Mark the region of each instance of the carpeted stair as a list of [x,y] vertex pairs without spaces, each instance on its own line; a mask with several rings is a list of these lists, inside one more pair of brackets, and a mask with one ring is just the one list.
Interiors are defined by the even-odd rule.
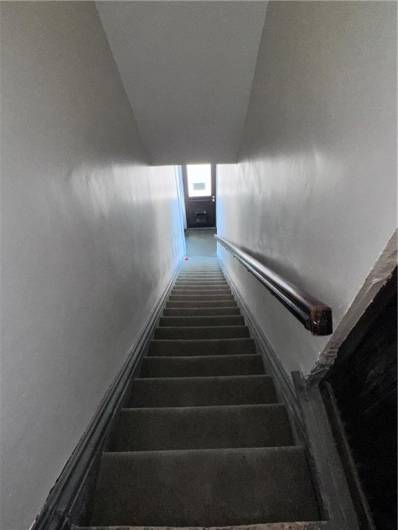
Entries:
[[147,355],[144,359],[139,377],[135,379],[127,406],[121,412],[114,427],[107,451],[103,454],[93,500],[91,527],[123,526],[190,527],[231,526],[277,522],[315,521],[320,518],[304,448],[295,444],[285,407],[279,402],[273,380],[265,373],[262,360],[216,259],[192,261],[184,265],[170,295]]

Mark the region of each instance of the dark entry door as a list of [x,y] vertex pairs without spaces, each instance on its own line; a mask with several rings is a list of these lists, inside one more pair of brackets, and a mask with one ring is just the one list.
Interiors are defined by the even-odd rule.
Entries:
[[214,227],[216,220],[216,203],[215,194],[216,166],[208,164],[196,164],[194,165],[187,165],[183,166],[184,188],[187,223],[187,228],[195,228]]

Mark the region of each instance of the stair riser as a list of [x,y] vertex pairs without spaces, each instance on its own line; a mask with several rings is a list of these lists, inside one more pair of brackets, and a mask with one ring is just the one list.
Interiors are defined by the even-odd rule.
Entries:
[[200,271],[213,270],[213,269],[221,271],[221,267],[220,267],[219,263],[193,263],[189,261],[185,263],[184,263],[182,267],[181,268],[181,272],[187,271],[190,270],[198,270]]
[[219,282],[178,282],[174,284],[174,288],[188,288],[199,289],[206,288],[210,289],[217,288],[229,288],[229,285],[227,283]]
[[238,307],[222,307],[220,308],[192,308],[170,309],[165,309],[163,313],[164,316],[213,316],[236,315],[240,315],[240,311]]
[[233,338],[249,337],[249,329],[245,326],[216,326],[212,327],[176,327],[164,328],[160,327],[155,330],[155,338],[160,339],[184,339],[191,340],[189,339]]
[[231,405],[276,403],[277,399],[272,379],[265,375],[252,376],[213,378],[204,377],[180,378],[136,379],[133,384],[131,399],[126,407],[180,407],[222,405]]
[[161,317],[160,320],[159,325],[168,327],[173,326],[219,326],[232,326],[230,325],[240,326],[244,325],[244,320],[242,316],[218,316],[200,317],[196,316],[194,317]]
[[128,409],[121,412],[110,446],[110,451],[174,450],[181,449],[200,449],[246,447],[257,447],[288,446],[293,444],[288,418],[284,406],[280,405],[259,406],[203,407],[160,409]]
[[225,277],[193,277],[189,278],[179,278],[176,280],[176,284],[181,283],[186,284],[184,283],[193,284],[225,284],[227,283],[224,278]]
[[105,453],[102,459],[91,525],[133,525],[184,527],[207,527],[283,521],[305,521],[318,519],[319,515],[303,449],[291,448],[272,448],[184,451],[172,451],[125,453]]
[[212,279],[224,281],[226,280],[224,275],[219,273],[207,273],[203,274],[197,273],[190,273],[188,274],[180,274],[176,279],[177,281],[182,280],[195,280],[199,281],[214,280]]
[[151,356],[144,358],[141,371],[141,377],[177,377],[210,376],[247,375],[264,374],[264,369],[261,357],[258,355],[249,354],[237,355],[203,356],[179,357],[151,357]]
[[177,294],[175,291],[170,294],[170,298],[177,298],[177,299],[181,298],[181,300],[185,300],[190,298],[195,299],[207,299],[207,298],[211,299],[213,298],[222,300],[223,298],[228,299],[228,298],[233,299],[231,291],[227,292],[215,293],[213,291],[210,293],[196,291],[192,294],[188,293],[189,294]]
[[232,297],[232,293],[229,289],[221,290],[199,290],[173,289],[171,293],[170,292],[170,297],[184,297],[183,300],[186,297],[193,300],[212,299],[216,296],[217,297],[228,298]]
[[176,295],[186,295],[184,294],[195,296],[198,294],[201,295],[210,294],[208,295],[219,294],[224,294],[231,295],[231,291],[229,287],[225,287],[219,288],[221,287],[211,288],[207,287],[203,288],[181,287],[174,287],[171,294]]
[[178,277],[177,279],[181,279],[185,278],[192,279],[201,279],[214,278],[218,279],[220,278],[224,280],[225,280],[225,276],[221,273],[216,272],[202,273],[190,272],[192,273],[181,273]]
[[179,275],[189,274],[194,273],[200,274],[213,273],[223,275],[223,272],[220,267],[216,268],[211,268],[201,269],[193,267],[187,267],[181,269]]
[[213,284],[175,284],[174,289],[179,289],[177,290],[185,289],[198,291],[207,290],[225,290],[230,288],[227,284],[222,284],[216,283]]
[[150,342],[149,355],[209,355],[241,354],[256,353],[256,348],[253,339],[228,340],[196,340],[192,341],[178,340],[154,340]]
[[172,302],[190,302],[194,307],[196,303],[209,302],[209,303],[214,302],[227,302],[229,303],[236,302],[232,296],[222,295],[210,295],[200,296],[178,295],[171,295],[168,299],[167,303]]
[[227,284],[227,283],[225,279],[221,277],[217,278],[216,277],[212,278],[180,278],[180,277],[176,280],[175,284],[186,284],[184,283],[193,284],[218,284],[216,283],[223,284]]
[[185,275],[181,275],[177,277],[176,282],[191,282],[204,283],[217,281],[216,282],[226,283],[226,281],[225,276],[221,275],[188,275],[190,276]]
[[204,300],[198,301],[196,298],[195,300],[173,301],[168,301],[166,308],[181,308],[185,307],[192,308],[199,308],[203,307],[207,308],[214,307],[237,307],[235,300],[228,299],[228,300],[222,299],[224,300]]

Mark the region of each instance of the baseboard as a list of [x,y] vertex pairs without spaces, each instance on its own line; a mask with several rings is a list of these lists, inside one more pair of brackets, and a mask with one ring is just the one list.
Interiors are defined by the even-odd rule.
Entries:
[[103,447],[106,442],[113,420],[126,398],[130,383],[134,376],[148,347],[164,305],[182,264],[180,261],[162,295],[156,303],[136,340],[129,350],[126,360],[118,374],[108,389],[90,423],[61,472],[55,484],[49,494],[41,511],[32,526],[30,530],[69,530],[79,517],[79,512],[84,509],[84,503],[88,489]]
[[234,295],[240,306],[246,322],[255,341],[259,352],[262,356],[267,372],[271,374],[277,383],[277,390],[279,397],[287,407],[289,415],[296,429],[296,437],[301,441],[305,435],[305,427],[301,413],[301,409],[298,403],[293,381],[290,376],[283,367],[271,343],[254,315],[241,295],[234,281],[226,269],[221,259],[220,261],[221,267]]

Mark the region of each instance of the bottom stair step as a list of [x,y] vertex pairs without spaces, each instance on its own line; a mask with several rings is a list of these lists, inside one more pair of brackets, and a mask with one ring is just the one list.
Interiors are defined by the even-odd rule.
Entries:
[[304,452],[301,447],[187,450],[175,451],[151,451],[103,454],[91,521],[91,525],[217,526],[250,524],[271,522],[317,520],[319,516],[317,505]]

